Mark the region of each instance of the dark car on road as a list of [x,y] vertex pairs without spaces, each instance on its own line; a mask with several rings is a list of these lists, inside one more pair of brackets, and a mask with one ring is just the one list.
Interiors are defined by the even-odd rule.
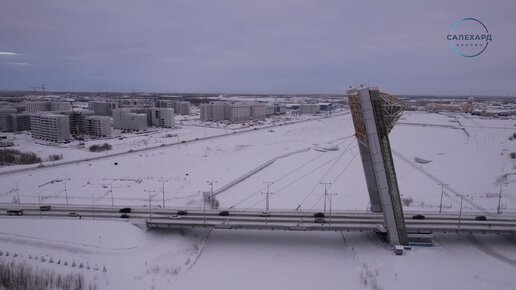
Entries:
[[131,217],[127,214],[123,214],[119,217],[122,218],[127,219]]
[[121,213],[131,213],[131,208],[123,208],[118,211]]
[[221,216],[229,216],[229,211],[223,210],[225,211],[220,211],[218,215]]
[[186,215],[189,213],[185,210],[179,210],[178,212],[177,210],[177,215]]
[[425,216],[421,214],[417,214],[417,215],[412,216],[412,219],[419,220],[424,220],[426,217]]
[[42,205],[44,206],[40,206],[40,211],[49,211],[51,210],[51,206],[49,205]]
[[487,220],[486,216],[482,215],[483,216],[477,216],[476,215],[475,220],[480,221],[486,221]]
[[315,224],[316,223],[325,223],[325,214],[321,212],[318,212],[313,214]]

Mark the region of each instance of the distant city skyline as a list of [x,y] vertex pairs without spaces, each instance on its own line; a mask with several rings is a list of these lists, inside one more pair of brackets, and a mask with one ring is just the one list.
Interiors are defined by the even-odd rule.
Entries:
[[[392,94],[516,96],[516,19],[513,15],[516,3],[508,0],[490,3],[479,1],[390,2],[289,0],[285,1],[164,1],[143,2],[131,0],[121,1],[16,1],[0,0],[0,90],[28,90],[43,83],[49,91],[116,91],[208,93],[277,94],[308,94],[313,93],[344,94],[349,86],[375,85]],[[494,39],[480,56],[469,58],[460,57],[450,49],[446,36],[454,22],[465,17],[475,17],[485,24]]]

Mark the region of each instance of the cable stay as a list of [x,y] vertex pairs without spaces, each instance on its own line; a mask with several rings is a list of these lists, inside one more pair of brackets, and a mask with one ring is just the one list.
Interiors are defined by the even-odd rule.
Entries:
[[[466,195],[461,193],[432,174],[419,166],[409,158],[405,156],[392,148],[392,152],[403,161],[407,163],[423,174],[427,177],[435,182],[439,185],[451,192],[457,197],[463,200],[475,208],[486,214],[490,214],[490,212],[486,209],[475,202]],[[451,197],[446,193],[444,194],[449,197]]]

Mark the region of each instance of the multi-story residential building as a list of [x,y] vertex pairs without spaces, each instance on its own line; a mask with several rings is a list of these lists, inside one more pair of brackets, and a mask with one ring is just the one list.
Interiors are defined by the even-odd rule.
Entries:
[[174,113],[174,109],[170,108],[151,108],[150,110],[150,114],[153,126],[170,128],[174,127],[174,119],[175,115]]
[[162,108],[174,108],[175,114],[178,115],[189,115],[191,111],[191,103],[187,101],[169,100],[157,100],[153,103],[155,103],[155,107]]
[[276,105],[274,104],[267,104],[265,107],[265,112],[266,116],[271,116],[276,114]]
[[46,113],[40,113],[38,114],[32,114],[30,117],[30,124],[32,137],[36,139],[40,139],[53,142],[65,142],[71,140],[71,136],[69,128],[69,119],[67,115]]
[[155,103],[155,107],[160,108],[175,108],[175,101],[173,100],[155,100],[154,105]]
[[235,103],[227,104],[227,110],[226,119],[233,123],[238,123],[245,122],[251,119],[251,107],[249,103],[248,103],[238,102],[240,103]]
[[206,121],[221,121],[225,119],[226,117],[226,103],[224,102],[213,102],[206,104],[202,104],[200,105],[201,113],[201,120]]
[[85,130],[84,123],[85,125],[85,117],[94,115],[93,114],[93,112],[88,110],[78,110],[74,111],[62,111],[58,113],[60,114],[67,115],[69,118],[70,133],[74,136],[80,135],[87,134]]
[[23,103],[25,106],[27,112],[32,113],[42,112],[51,110],[51,102],[47,101],[28,101],[30,102],[25,102]]
[[153,126],[152,114],[151,113],[151,108],[143,108],[139,107],[135,108],[134,107],[132,108],[126,108],[124,109],[129,109],[129,111],[133,113],[144,114],[147,116],[147,126],[149,127]]
[[89,110],[93,111],[95,115],[107,116],[111,116],[113,115],[113,111],[114,109],[118,109],[118,103],[114,102],[98,101],[92,101],[88,103],[89,109]]
[[174,105],[174,109],[176,114],[181,115],[189,115],[191,111],[191,106],[190,102],[186,101],[176,101]]
[[246,122],[252,120],[262,120],[266,118],[266,113],[267,109],[264,103],[236,102],[235,103],[221,102],[212,102],[210,103],[200,105],[201,113],[201,120],[206,121],[216,121],[227,120],[233,123],[237,123]]
[[52,101],[54,102],[50,102],[50,111],[71,111],[72,109],[72,103],[70,102],[56,101]]
[[0,131],[9,132],[13,130],[12,125],[12,114],[14,114],[17,112],[16,109],[7,107],[9,108],[0,108]]
[[253,120],[264,120],[266,117],[266,105],[263,103],[255,103],[251,105],[250,110],[250,116],[252,119]]
[[85,116],[83,121],[84,133],[87,135],[99,137],[106,137],[111,136],[111,118],[107,116]]
[[135,113],[131,112],[130,108],[125,108],[121,109],[117,109],[113,110],[113,127],[117,129],[136,131],[140,131],[147,130],[148,127],[147,122],[147,114]]
[[17,114],[13,114],[11,115],[12,119],[12,131],[15,132],[30,130],[30,118],[31,114],[27,113],[21,113]]

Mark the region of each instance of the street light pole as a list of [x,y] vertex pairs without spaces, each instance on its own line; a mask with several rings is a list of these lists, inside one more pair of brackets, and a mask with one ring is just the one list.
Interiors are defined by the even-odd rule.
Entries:
[[333,184],[329,182],[321,182],[322,185],[323,183],[325,187],[324,196],[324,213],[326,213],[326,209],[327,197],[328,193],[327,190],[327,186]]
[[459,220],[458,227],[460,230],[461,220],[462,208],[464,196],[461,195],[461,201],[460,205]]
[[93,221],[95,218],[95,210],[94,197],[94,193],[92,196],[92,211]]
[[113,192],[112,185],[114,181],[115,180],[113,180],[110,185],[111,196],[112,206],[113,208],[114,206],[114,201]]
[[151,192],[155,192],[155,190],[145,190],[143,191],[148,193],[149,209],[149,220],[152,221],[152,211],[151,196]]
[[335,195],[337,195],[337,193],[331,193],[333,194],[329,194],[330,201],[329,218],[329,225],[331,228],[332,218],[332,197]]
[[500,188],[499,197],[497,209],[497,214],[500,214],[501,213],[500,208],[501,204],[502,192],[502,185],[503,185],[500,181]]
[[65,181],[65,190],[66,204],[69,205],[68,197],[67,190],[67,181]]
[[269,214],[270,210],[270,185],[274,183],[275,182],[268,181],[262,182],[266,184],[267,184],[266,202],[266,213]]
[[162,180],[162,194],[163,208],[165,208],[165,193],[164,180]]
[[213,196],[214,192],[214,188],[213,185],[218,182],[213,180],[208,180],[207,183],[211,186],[210,195],[207,199],[204,192],[203,195],[203,222],[205,225],[206,221],[206,199],[211,200],[211,199]]
[[39,191],[38,194],[38,200],[40,209],[39,211],[40,219],[42,218],[41,215],[41,191]]
[[440,201],[439,213],[443,212],[442,211],[442,203],[444,191],[444,184],[442,184],[442,189]]
[[21,204],[20,199],[19,190],[18,183],[17,181],[16,188],[17,196],[18,204]]

